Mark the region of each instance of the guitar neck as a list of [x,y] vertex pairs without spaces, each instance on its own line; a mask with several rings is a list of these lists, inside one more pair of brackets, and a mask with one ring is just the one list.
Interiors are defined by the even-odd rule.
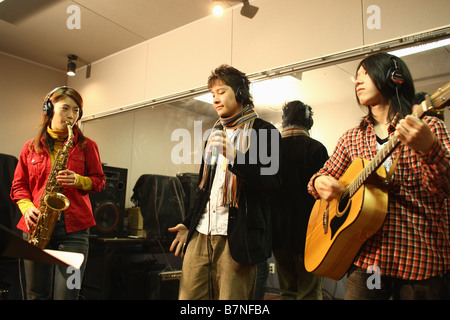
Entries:
[[356,191],[363,185],[372,173],[374,173],[393,152],[398,146],[401,142],[396,138],[394,137],[389,140],[377,154],[361,172],[354,181],[350,184],[349,188],[350,196],[353,196]]

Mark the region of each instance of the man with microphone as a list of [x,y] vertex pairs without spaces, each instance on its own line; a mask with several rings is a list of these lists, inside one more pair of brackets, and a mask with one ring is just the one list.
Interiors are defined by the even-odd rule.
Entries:
[[219,117],[206,143],[199,175],[199,186],[196,192],[193,209],[187,213],[185,221],[168,230],[177,234],[169,249],[184,258],[180,286],[179,299],[199,300],[204,299],[237,300],[253,299],[256,275],[256,265],[271,256],[270,214],[269,195],[280,186],[278,171],[279,158],[280,133],[273,125],[259,118],[254,109],[253,99],[249,89],[250,82],[244,73],[228,65],[221,65],[213,71],[208,80],[208,86],[213,97],[213,105]]

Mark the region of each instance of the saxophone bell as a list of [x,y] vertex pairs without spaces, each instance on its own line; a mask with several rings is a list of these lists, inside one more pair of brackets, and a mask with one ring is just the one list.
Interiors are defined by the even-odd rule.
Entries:
[[69,207],[70,203],[69,199],[68,199],[64,194],[60,193],[55,192],[57,193],[50,193],[45,195],[44,200],[45,203],[50,209],[58,211],[63,211]]
[[50,239],[57,221],[59,220],[61,212],[68,208],[70,204],[69,200],[64,194],[56,192],[49,192],[43,197],[43,201],[45,205],[42,209],[41,213],[38,217],[35,228],[31,234],[30,232],[28,241],[35,246],[44,249]]

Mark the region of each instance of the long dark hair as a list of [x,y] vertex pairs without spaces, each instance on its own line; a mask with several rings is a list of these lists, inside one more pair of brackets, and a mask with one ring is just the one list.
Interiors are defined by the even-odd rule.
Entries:
[[[400,117],[404,117],[412,112],[412,108],[415,92],[413,80],[410,72],[407,66],[403,60],[397,57],[384,52],[380,52],[369,56],[362,60],[359,64],[356,71],[358,71],[363,66],[366,71],[372,80],[385,101],[389,102],[390,107],[389,112],[389,119],[393,119],[396,114],[399,113]],[[389,73],[397,67],[403,75],[403,83],[400,85],[395,85],[389,77]],[[368,108],[368,113],[369,119],[373,120],[373,117],[370,106],[364,106]],[[361,106],[361,104],[355,90],[356,99]],[[362,121],[360,126],[364,126],[363,121]]]
[[251,96],[250,91],[250,82],[248,78],[244,73],[229,65],[223,64],[212,71],[210,76],[208,79],[208,88],[210,89],[219,81],[221,81],[228,86],[232,88],[236,95],[236,100],[244,106],[248,105],[252,107],[254,106],[252,94]]
[[[83,108],[83,100],[81,96],[75,89],[68,87],[61,87],[51,90],[45,97],[43,104],[49,99],[53,105],[59,101],[67,97],[74,100],[80,109],[80,115]],[[42,148],[43,146],[41,141],[42,137],[46,148],[50,148],[51,143],[48,142],[52,139],[47,132],[47,127],[51,126],[51,123],[54,113],[54,109],[49,117],[44,111],[42,121],[37,134],[30,146],[34,146],[35,150],[38,152],[42,152]],[[73,126],[73,130],[77,132],[78,139],[77,140],[77,144],[81,147],[79,148],[84,148],[86,144],[86,139],[85,137],[79,128],[76,122]]]

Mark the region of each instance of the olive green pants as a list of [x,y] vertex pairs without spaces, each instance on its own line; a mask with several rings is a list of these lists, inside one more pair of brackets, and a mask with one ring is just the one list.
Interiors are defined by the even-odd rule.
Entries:
[[180,281],[179,300],[249,300],[253,298],[256,275],[256,265],[242,265],[233,260],[229,251],[227,236],[207,236],[197,232],[192,238],[188,245],[184,258],[182,269],[182,276]]

